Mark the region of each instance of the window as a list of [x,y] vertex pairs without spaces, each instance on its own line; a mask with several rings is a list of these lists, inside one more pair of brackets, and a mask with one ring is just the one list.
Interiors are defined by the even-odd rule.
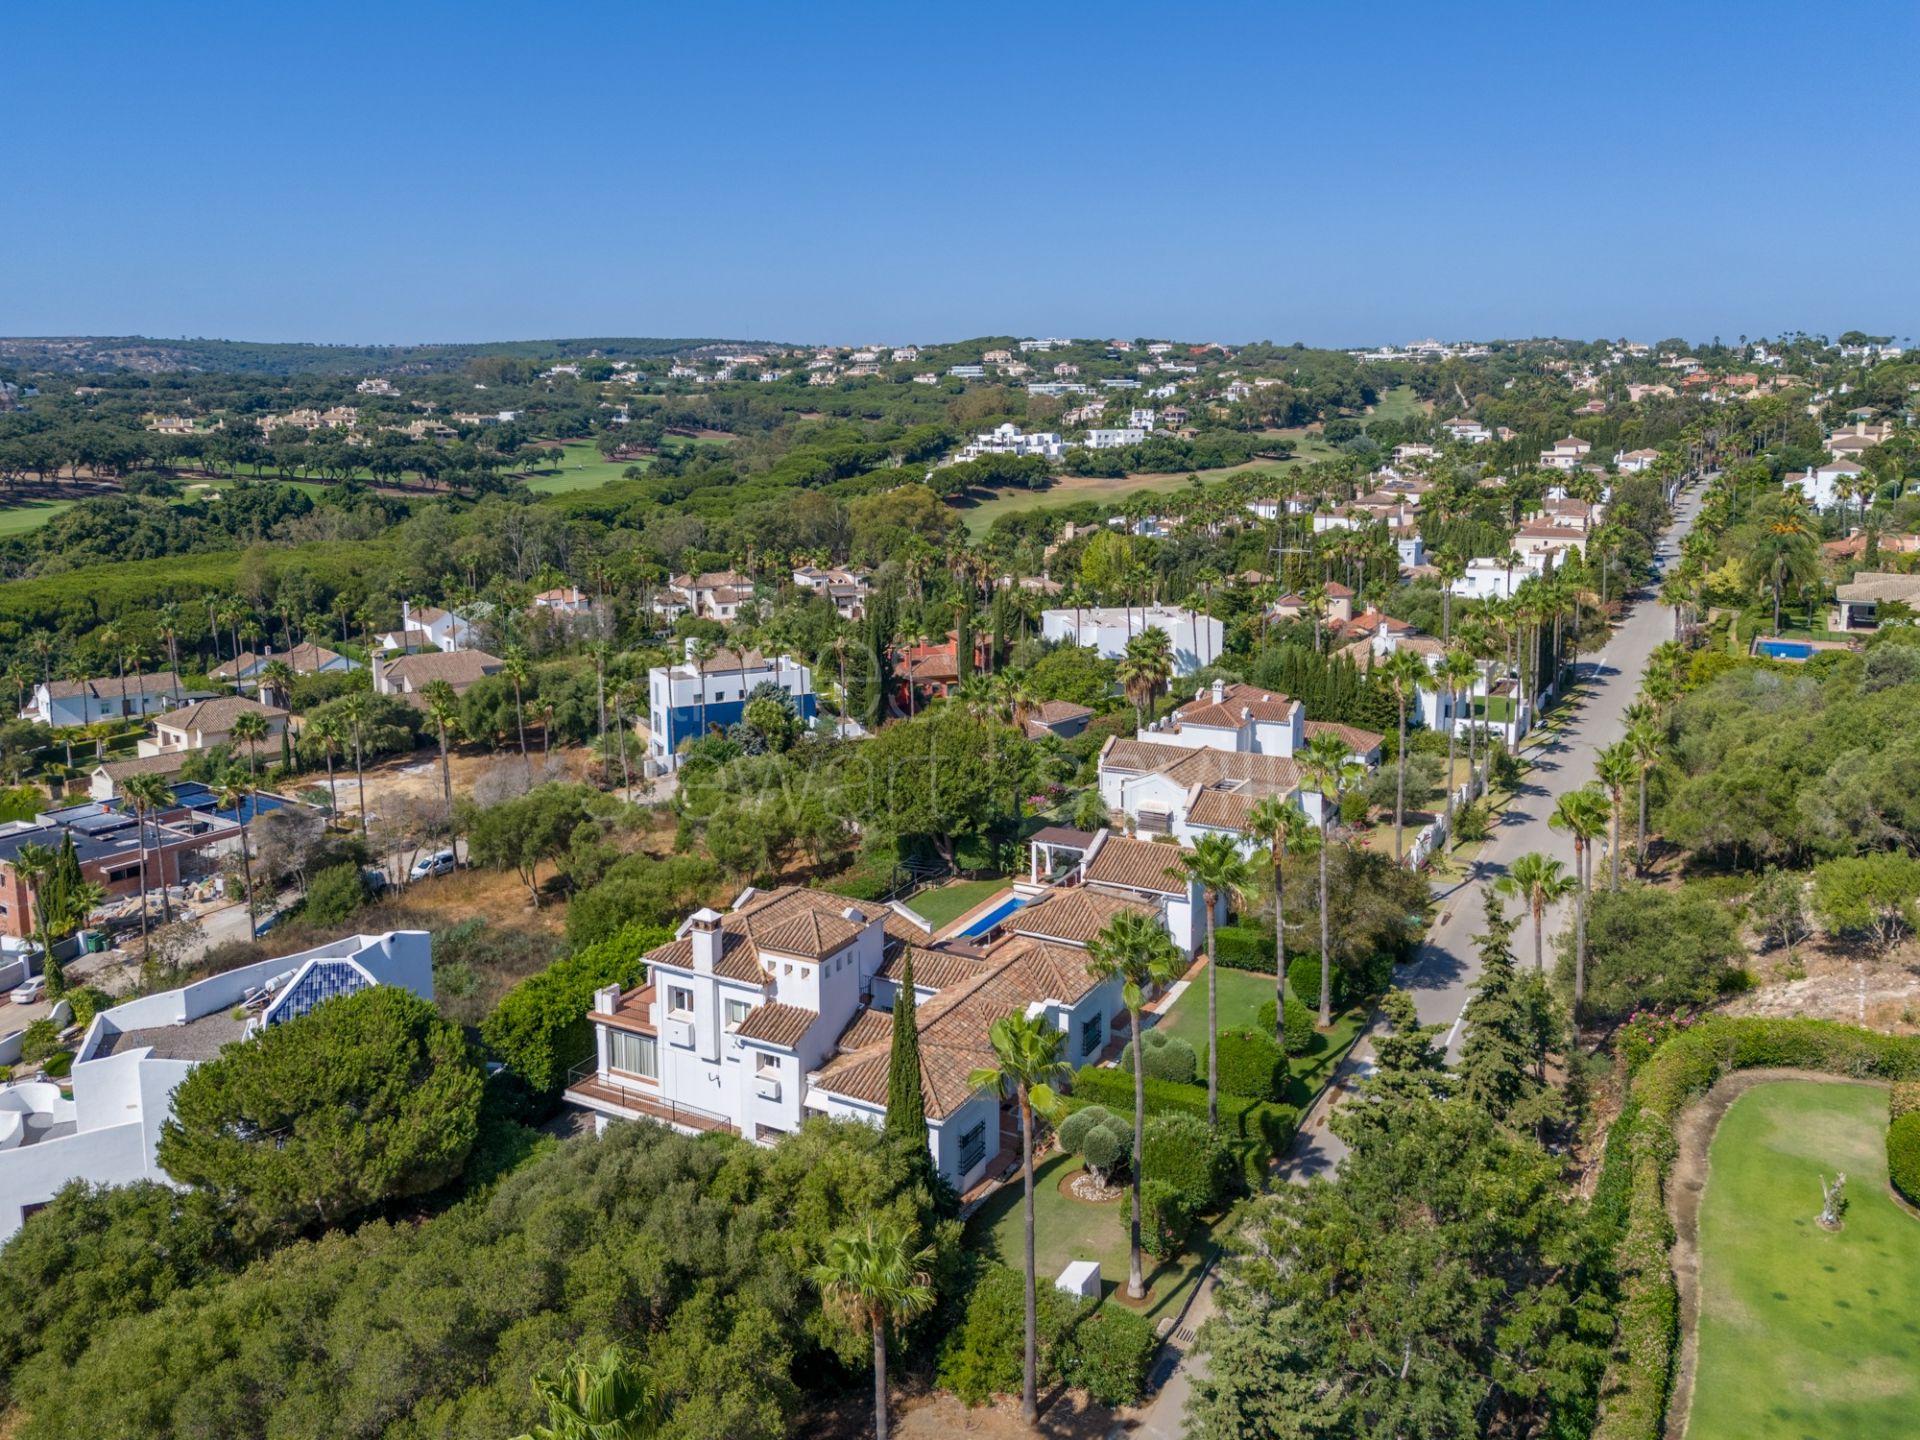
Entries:
[[652,1080],[658,1080],[657,1044],[656,1037],[609,1029],[609,1068]]
[[746,1000],[729,999],[724,1002],[725,1028],[730,1031],[736,1028],[745,1021],[752,1007]]
[[671,1014],[691,1015],[693,1008],[693,992],[688,988],[671,985],[668,989],[668,1007]]
[[1104,1035],[1104,1017],[1097,1013],[1082,1023],[1080,1053],[1083,1058],[1090,1056],[1097,1052],[1103,1043]]
[[762,1051],[756,1053],[756,1072],[763,1074],[771,1072],[778,1073],[781,1067],[780,1057]]
[[982,1120],[963,1133],[960,1139],[958,1162],[960,1173],[964,1175],[980,1164],[985,1158],[986,1151],[985,1142],[986,1122]]

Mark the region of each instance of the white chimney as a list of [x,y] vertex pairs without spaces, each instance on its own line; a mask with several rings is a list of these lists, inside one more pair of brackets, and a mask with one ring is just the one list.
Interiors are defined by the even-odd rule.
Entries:
[[690,918],[688,932],[691,945],[691,956],[696,973],[711,975],[720,959],[723,938],[721,916],[710,908],[703,907]]
[[1212,683],[1212,699],[1215,704],[1222,703],[1224,699],[1225,683],[1222,678],[1216,677]]

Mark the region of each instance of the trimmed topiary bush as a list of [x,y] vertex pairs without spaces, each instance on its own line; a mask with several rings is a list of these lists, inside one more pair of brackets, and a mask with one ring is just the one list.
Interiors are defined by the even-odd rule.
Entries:
[[1087,1105],[1070,1113],[1059,1124],[1056,1132],[1062,1149],[1071,1154],[1079,1154],[1086,1135],[1090,1129],[1111,1123],[1116,1119],[1104,1105]]
[[[1286,1054],[1293,1056],[1305,1054],[1310,1048],[1317,1032],[1315,1011],[1302,1003],[1295,995],[1288,993],[1282,1047]],[[1276,1007],[1274,1001],[1267,1001],[1258,1009],[1256,1028],[1269,1036],[1273,1033]]]
[[[1193,1045],[1160,1029],[1147,1029],[1141,1041],[1144,1052],[1144,1069],[1146,1077],[1178,1084],[1193,1084],[1198,1072],[1198,1057]],[[1133,1066],[1132,1041],[1123,1050],[1118,1063],[1119,1068],[1130,1074]]]
[[[1156,1260],[1168,1260],[1181,1253],[1192,1227],[1193,1216],[1183,1197],[1175,1187],[1163,1181],[1149,1178],[1142,1182],[1142,1248]],[[1120,1223],[1130,1234],[1132,1195],[1129,1189],[1121,1206]]]
[[[1298,1122],[1298,1112],[1289,1105],[1256,1101],[1223,1092],[1218,1107],[1222,1135],[1249,1185],[1258,1187],[1274,1157],[1287,1149]],[[1133,1108],[1133,1078],[1130,1071],[1104,1067],[1089,1067],[1077,1072],[1072,1085],[1076,1099],[1098,1102],[1130,1116]],[[1147,1116],[1181,1113],[1207,1118],[1207,1093],[1204,1086],[1175,1084],[1149,1079],[1144,1083]]]
[[1104,1182],[1110,1183],[1116,1170],[1124,1170],[1131,1157],[1132,1133],[1131,1120],[1123,1118],[1102,1105],[1091,1105],[1075,1111],[1062,1121],[1058,1131],[1062,1149],[1081,1158],[1089,1171]]
[[1274,967],[1274,943],[1272,930],[1264,925],[1244,924],[1217,926],[1213,932],[1214,954],[1221,967],[1250,971],[1271,971]]
[[1276,1100],[1283,1093],[1288,1075],[1286,1057],[1270,1032],[1241,1028],[1221,1030],[1216,1037],[1218,1085],[1223,1092],[1255,1100]]
[[1909,1110],[1890,1121],[1886,1140],[1889,1177],[1896,1190],[1911,1203],[1920,1205],[1920,1110]]
[[1199,1117],[1177,1112],[1150,1116],[1143,1132],[1142,1161],[1143,1177],[1173,1186],[1192,1215],[1215,1212],[1225,1200],[1234,1179],[1234,1160],[1224,1141]]

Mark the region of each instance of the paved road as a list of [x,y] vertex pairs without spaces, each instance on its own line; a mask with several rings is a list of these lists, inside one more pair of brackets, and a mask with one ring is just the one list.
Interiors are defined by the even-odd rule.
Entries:
[[[1575,665],[1587,688],[1559,731],[1526,751],[1533,765],[1475,867],[1476,874],[1438,896],[1438,923],[1410,967],[1402,973],[1400,984],[1412,993],[1423,1022],[1446,1025],[1449,1053],[1458,1053],[1460,1016],[1478,972],[1473,940],[1483,931],[1486,911],[1483,885],[1498,877],[1515,857],[1538,850],[1561,860],[1571,874],[1573,861],[1571,838],[1547,825],[1559,796],[1592,780],[1596,753],[1624,733],[1624,712],[1637,696],[1639,680],[1652,649],[1672,635],[1672,615],[1650,595],[1636,603],[1600,654]],[[1326,1117],[1341,1088],[1338,1081],[1329,1097],[1308,1120],[1282,1173],[1293,1181],[1331,1173],[1345,1153],[1345,1145],[1326,1128]],[[1673,549],[1697,517],[1700,486],[1681,495],[1667,540]],[[1343,1067],[1342,1082],[1366,1063],[1371,1047],[1364,1039]],[[1524,961],[1532,952],[1531,918],[1516,935],[1516,949]],[[1549,944],[1563,922],[1563,915],[1548,915]]]

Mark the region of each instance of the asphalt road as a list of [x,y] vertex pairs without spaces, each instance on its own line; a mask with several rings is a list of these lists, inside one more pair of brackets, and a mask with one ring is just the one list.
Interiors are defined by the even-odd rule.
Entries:
[[[1672,637],[1672,613],[1657,603],[1658,584],[1631,608],[1600,655],[1581,659],[1574,668],[1586,687],[1560,729],[1524,751],[1532,763],[1524,782],[1474,867],[1475,874],[1437,895],[1437,922],[1412,963],[1400,975],[1398,983],[1413,994],[1422,1021],[1446,1026],[1449,1054],[1458,1054],[1461,1014],[1479,972],[1474,942],[1485,926],[1485,886],[1502,875],[1512,859],[1537,850],[1559,859],[1572,873],[1572,838],[1547,824],[1559,797],[1593,779],[1595,755],[1624,734],[1624,712],[1637,696],[1639,680],[1654,647]],[[1326,1119],[1341,1090],[1368,1062],[1371,1044],[1364,1038],[1349,1058],[1328,1097],[1307,1120],[1282,1173],[1294,1181],[1331,1173],[1345,1153],[1346,1146],[1327,1128]],[[1667,540],[1669,562],[1698,513],[1700,485],[1681,495]],[[1532,954],[1532,921],[1526,918],[1515,938],[1516,950],[1524,963]],[[1548,945],[1565,921],[1564,908],[1547,919]]]

